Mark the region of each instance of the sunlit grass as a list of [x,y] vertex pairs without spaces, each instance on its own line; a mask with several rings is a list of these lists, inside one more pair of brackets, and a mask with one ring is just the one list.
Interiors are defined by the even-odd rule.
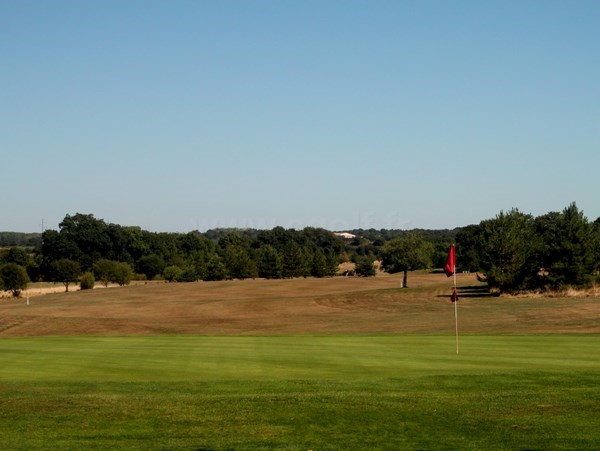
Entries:
[[131,337],[89,338],[28,338],[0,340],[0,448],[9,449],[446,449],[593,449],[600,441],[600,422],[598,418],[600,342],[599,336],[542,335],[538,336],[461,336],[461,354],[455,355],[453,336],[365,336]]

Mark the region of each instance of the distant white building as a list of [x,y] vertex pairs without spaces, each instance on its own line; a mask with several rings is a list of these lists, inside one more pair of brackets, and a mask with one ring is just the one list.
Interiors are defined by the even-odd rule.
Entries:
[[356,235],[350,233],[344,232],[335,232],[334,234],[345,239],[352,239],[356,238]]

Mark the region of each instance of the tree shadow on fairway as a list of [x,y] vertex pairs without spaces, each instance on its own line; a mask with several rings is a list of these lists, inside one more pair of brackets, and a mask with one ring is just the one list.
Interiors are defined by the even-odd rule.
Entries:
[[[490,292],[489,288],[484,285],[474,285],[472,286],[465,286],[457,287],[458,294],[459,298],[481,298],[498,297],[499,293]],[[436,297],[445,298],[450,297],[451,293],[447,295],[439,295]]]

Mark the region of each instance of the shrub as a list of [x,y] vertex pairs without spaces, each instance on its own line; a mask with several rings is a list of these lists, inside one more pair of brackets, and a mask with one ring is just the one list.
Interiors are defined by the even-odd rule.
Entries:
[[180,275],[181,275],[182,271],[178,266],[173,265],[165,268],[163,272],[164,277],[168,282],[172,282],[177,280]]
[[85,272],[80,278],[80,289],[82,290],[93,289],[95,284],[95,278],[92,272]]
[[361,257],[357,259],[355,270],[356,274],[360,276],[366,277],[375,276],[376,274],[376,270],[373,263],[373,259],[368,257]]
[[177,276],[176,281],[179,282],[194,282],[198,280],[198,275],[193,267],[188,267],[183,269],[181,273]]

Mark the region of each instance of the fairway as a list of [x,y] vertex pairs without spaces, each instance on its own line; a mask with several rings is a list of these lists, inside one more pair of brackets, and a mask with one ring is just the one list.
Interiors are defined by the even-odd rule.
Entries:
[[0,432],[4,449],[54,448],[137,449],[417,449],[467,448],[472,449],[593,449],[600,441],[598,376],[600,355],[597,336],[544,335],[540,336],[463,336],[463,355],[454,354],[453,336],[330,336],[51,338],[4,339],[0,341]]
[[[370,278],[342,277],[319,279],[254,280],[186,283],[153,283],[124,287],[60,293],[31,297],[29,306],[23,299],[0,301],[0,337],[43,336],[105,336],[183,334],[197,335],[344,334],[454,334],[454,310],[449,298],[453,282],[444,275],[416,272],[409,275],[409,289],[400,289],[401,276],[384,275]],[[507,334],[554,333],[600,333],[600,297],[556,298],[510,298],[490,296],[474,274],[462,274],[457,277],[461,297],[459,308],[461,333]]]
[[285,449],[295,450],[376,449],[597,449],[600,443],[600,337],[598,333],[598,298],[501,298],[489,296],[472,275],[460,276],[460,354],[456,355],[452,306],[446,276],[418,273],[409,278],[410,289],[398,289],[398,277],[234,281],[190,284],[154,284],[32,297],[29,305],[18,299],[0,303],[0,449],[157,449],[218,450]]

